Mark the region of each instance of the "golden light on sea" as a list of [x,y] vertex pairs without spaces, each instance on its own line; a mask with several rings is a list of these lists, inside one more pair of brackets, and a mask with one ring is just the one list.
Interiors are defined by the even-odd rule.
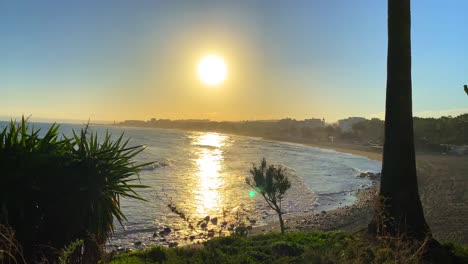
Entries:
[[218,213],[222,207],[223,194],[218,191],[224,185],[224,181],[220,172],[221,171],[224,157],[222,148],[225,144],[227,137],[225,136],[214,133],[204,133],[196,138],[192,144],[198,145],[204,147],[197,154],[196,162],[198,171],[197,170],[198,185],[195,189],[197,207],[196,211],[199,216],[209,215],[211,213]]

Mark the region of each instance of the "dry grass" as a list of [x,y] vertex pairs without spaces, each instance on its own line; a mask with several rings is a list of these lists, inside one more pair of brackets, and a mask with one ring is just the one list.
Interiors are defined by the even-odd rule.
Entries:
[[10,228],[0,224],[0,263],[10,264],[11,263],[19,264],[20,263],[27,263],[23,256],[21,248],[15,239],[14,231]]
[[[387,226],[393,219],[387,215],[387,211],[385,208],[386,202],[388,198],[381,196],[375,196],[374,209],[375,210],[374,219],[377,229],[377,238],[382,246],[382,248],[391,250],[392,254],[391,255],[395,263],[419,263],[421,262],[426,251],[428,243],[432,238],[431,234],[427,234],[423,240],[418,240],[407,236],[406,234],[402,233],[393,234],[387,233]],[[400,230],[402,229],[398,228],[396,229]]]

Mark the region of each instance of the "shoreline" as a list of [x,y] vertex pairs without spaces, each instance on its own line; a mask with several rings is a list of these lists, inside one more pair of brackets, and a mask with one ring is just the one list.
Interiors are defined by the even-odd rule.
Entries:
[[[307,232],[314,231],[319,231],[342,230],[350,232],[355,232],[360,230],[372,220],[374,200],[378,190],[380,179],[378,180],[372,180],[372,185],[366,188],[358,190],[356,194],[357,199],[353,204],[340,207],[331,210],[318,212],[319,213],[309,213],[297,214],[285,220],[285,226],[287,231],[303,231]],[[263,234],[273,232],[280,232],[279,223],[275,222],[260,226],[253,227],[251,235]]]
[[[436,153],[430,153],[416,152],[416,163],[419,194],[424,211],[424,215],[434,237],[440,241],[450,241],[463,244],[468,244],[468,227],[465,222],[468,217],[468,168],[468,156],[447,155]],[[299,231],[317,231],[340,230],[355,232],[366,228],[372,219],[375,197],[379,187],[379,180],[373,181],[371,186],[356,193],[358,199],[352,205],[340,207],[323,213],[307,213],[303,215],[293,217],[285,222],[285,226],[290,230]],[[368,146],[345,143],[325,143],[309,142],[300,140],[265,138],[267,140],[290,143],[294,143],[362,156],[378,161],[382,161],[382,151]],[[279,222],[264,226],[254,227],[252,234],[258,234],[272,232],[279,232]]]
[[277,138],[261,137],[262,140],[279,142],[284,143],[293,143],[313,147],[324,149],[333,150],[337,152],[346,153],[366,157],[372,160],[382,161],[382,149],[378,149],[363,145],[355,144],[340,142],[328,143],[330,142],[312,142],[307,140],[291,138]]
[[[429,153],[417,152],[416,157],[419,192],[426,220],[435,238],[441,241],[451,241],[463,244],[468,244],[468,227],[465,223],[468,216],[468,198],[466,190],[468,190],[468,156],[462,156],[446,155],[438,153]],[[378,181],[374,181],[371,186],[356,193],[357,199],[352,205],[344,206],[333,209],[325,213],[304,213],[288,218],[285,224],[288,230],[308,231],[319,230],[342,230],[354,232],[365,228],[372,218],[374,198],[379,186]],[[372,160],[382,161],[382,149],[363,145],[341,142],[320,142],[296,138],[257,137],[239,134],[232,134],[214,131],[214,133],[219,133],[229,135],[249,137],[269,141],[298,144],[366,157]],[[252,234],[258,234],[272,232],[279,232],[279,223],[275,222],[264,225],[253,227]],[[172,129],[171,130],[187,131],[188,130]],[[193,131],[197,132],[208,132],[206,131]]]
[[[285,224],[286,230],[311,232],[309,231],[319,231],[342,230],[353,232],[363,229],[371,220],[373,216],[373,208],[375,200],[380,184],[380,176],[378,180],[372,180],[371,186],[363,189],[358,189],[355,194],[357,199],[354,203],[326,211],[297,214],[285,220]],[[337,142],[332,143],[320,142],[310,142],[299,139],[283,139],[263,137],[262,140],[284,143],[291,143],[324,149],[333,150],[337,152],[350,154],[365,157],[371,160],[382,161],[382,154],[381,149],[374,149],[368,146]],[[272,232],[280,232],[279,223],[269,223],[265,225],[253,227],[251,235],[262,234]]]

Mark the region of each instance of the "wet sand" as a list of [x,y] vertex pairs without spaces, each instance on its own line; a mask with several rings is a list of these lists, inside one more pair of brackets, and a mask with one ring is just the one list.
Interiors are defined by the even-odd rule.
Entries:
[[[441,241],[451,241],[468,245],[468,156],[454,156],[450,155],[417,153],[417,165],[419,190],[426,218],[435,238]],[[310,231],[317,230],[343,230],[351,232],[355,232],[366,228],[372,217],[374,200],[380,182],[375,181],[372,187],[360,191],[357,195],[358,199],[356,203],[350,206],[341,207],[330,211],[296,216],[286,221],[286,227],[290,230]],[[331,149],[341,152],[364,156],[376,160],[382,160],[381,150],[366,146],[340,143],[324,143],[320,144],[294,141],[316,147]],[[253,229],[254,234],[279,231],[278,224],[271,224],[264,226],[260,226]]]

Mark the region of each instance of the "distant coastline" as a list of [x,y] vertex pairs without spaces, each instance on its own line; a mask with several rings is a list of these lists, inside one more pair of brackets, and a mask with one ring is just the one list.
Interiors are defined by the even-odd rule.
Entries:
[[295,143],[313,147],[315,147],[332,150],[339,152],[362,156],[366,157],[370,159],[378,161],[382,161],[382,149],[362,144],[358,144],[354,143],[344,142],[337,140],[332,143],[328,141],[323,140],[311,139],[289,136],[274,136],[270,135],[265,136],[259,135],[255,133],[251,134],[247,133],[236,133],[232,131],[226,132],[227,131],[211,130],[194,129],[186,128],[175,128],[143,126],[137,126],[120,123],[113,125],[119,127],[126,127],[130,128],[135,127],[139,128],[160,129],[176,130],[183,131],[206,132],[220,133],[228,135],[244,136],[251,137],[260,138],[264,140],[273,141],[292,143]]
[[[468,155],[448,155],[440,152],[430,151],[420,151],[416,153],[419,190],[427,221],[432,228],[432,232],[436,238],[442,241],[453,241],[465,244],[468,243],[468,226],[464,224],[468,216],[468,204],[464,198],[465,188],[468,184]],[[315,230],[328,230],[341,229],[353,231],[365,228],[373,214],[373,198],[378,189],[379,184],[376,180],[371,187],[361,190],[358,194],[358,199],[353,205],[341,207],[325,213],[309,214],[294,217],[287,222],[287,228],[306,231]],[[219,133],[260,138],[264,140],[290,143],[294,143],[366,157],[373,160],[382,161],[382,149],[377,146],[346,142],[336,140],[332,143],[324,140],[317,140],[282,136],[284,137],[272,136],[251,135],[244,133],[237,133],[221,131],[211,131],[192,129],[169,128],[175,130]],[[276,225],[271,224],[254,228],[254,233],[263,233],[277,230]]]
[[[324,119],[313,118],[301,120],[286,118],[278,120],[235,121],[211,121],[207,119],[196,119],[180,120],[158,119],[153,118],[147,121],[137,120],[127,120],[113,125],[116,126],[171,129],[189,131],[210,132],[262,138],[268,140],[272,140],[297,143],[330,149],[334,149],[341,152],[351,153],[367,157],[376,160],[381,160],[381,155],[384,138],[384,121],[376,118],[368,119],[361,117],[349,117],[332,124],[326,123]],[[462,131],[466,131],[466,122],[468,122],[468,114],[463,114],[456,117],[426,118],[413,117],[415,150],[420,153],[450,153],[458,155],[468,155],[468,139]]]

